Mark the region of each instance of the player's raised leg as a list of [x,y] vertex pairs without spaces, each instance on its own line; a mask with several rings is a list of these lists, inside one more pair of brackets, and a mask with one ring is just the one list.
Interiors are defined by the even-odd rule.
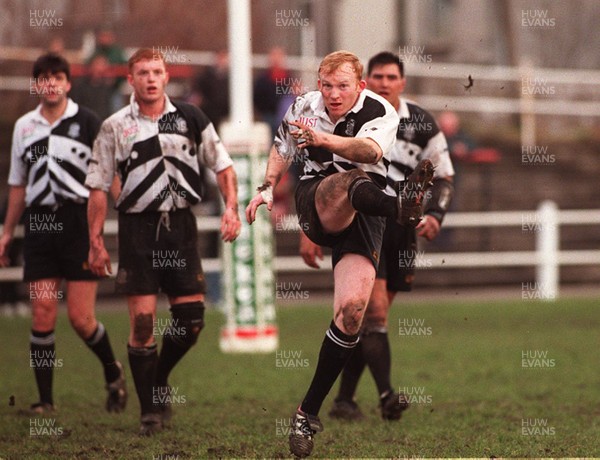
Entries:
[[57,361],[56,356],[54,331],[56,322],[60,280],[59,278],[48,278],[28,282],[32,309],[32,327],[30,341],[30,364],[33,368],[39,395],[39,401],[30,406],[30,412],[37,414],[44,414],[54,410],[53,395],[53,368]]
[[430,160],[422,160],[416,167],[414,172],[409,177],[397,197],[385,194],[364,171],[357,169],[347,172],[334,174],[327,177],[320,183],[315,196],[315,204],[323,229],[328,233],[336,234],[349,226],[356,212],[372,216],[390,217],[406,226],[415,227],[421,220],[424,193],[432,185],[433,171],[433,165]]
[[113,351],[107,332],[103,324],[95,318],[95,303],[97,288],[97,281],[68,281],[67,286],[67,298],[68,316],[72,326],[77,333],[85,342],[90,349],[99,359],[102,364],[108,395],[105,407],[108,412],[121,412],[126,408],[127,395],[124,370],[122,364],[116,360]]
[[350,225],[357,211],[367,215],[397,217],[398,210],[395,197],[387,195],[373,182],[365,172],[359,169],[355,169],[350,171],[331,175],[327,177],[319,184],[315,196],[315,204],[321,224],[325,232],[332,234],[339,233]]
[[154,339],[153,330],[156,313],[156,295],[129,295],[127,298],[128,302],[130,321],[130,333],[128,341],[128,353],[130,366],[140,405],[141,419],[140,434],[146,436],[153,434],[163,429],[160,407],[153,403],[153,391],[155,384],[157,364],[158,360],[157,345]]

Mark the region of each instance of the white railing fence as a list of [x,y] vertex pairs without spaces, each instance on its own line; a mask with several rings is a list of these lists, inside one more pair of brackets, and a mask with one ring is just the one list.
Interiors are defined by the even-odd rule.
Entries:
[[[520,86],[518,97],[505,96],[509,91],[496,91],[484,90],[485,95],[476,95],[466,92],[460,96],[444,94],[419,94],[414,96],[421,105],[435,111],[451,110],[461,112],[508,114],[519,114],[521,121],[520,126],[521,142],[523,146],[536,145],[536,116],[543,115],[568,116],[596,118],[600,115],[600,101],[587,95],[597,93],[597,87],[600,83],[600,70],[569,69],[533,67],[527,61],[518,66],[502,66],[458,63],[422,62],[407,60],[406,65],[409,78],[454,80],[457,86],[464,83],[469,75],[477,84],[481,81],[496,81],[502,87],[509,82]],[[305,90],[316,89],[316,73],[321,57],[315,56],[288,56],[286,61],[289,69],[303,76],[293,81]],[[45,50],[38,48],[0,46],[0,59],[32,62]],[[215,52],[176,49],[177,55],[184,57],[187,66],[209,66],[215,63]],[[28,91],[30,83],[29,76],[0,76],[0,91]],[[86,45],[85,41],[80,50],[67,50],[64,54],[73,62],[83,62],[86,51],[93,43]],[[252,69],[262,69],[268,67],[268,54],[255,54],[251,56]],[[185,90],[181,83],[173,82],[168,91],[173,97],[180,97]],[[561,90],[555,85],[563,85],[576,89],[575,93]],[[131,55],[136,48],[125,48],[126,55]],[[130,91],[125,84],[124,91]]]
[[[448,214],[444,222],[444,227],[464,228],[521,227],[522,231],[535,233],[536,247],[530,251],[437,252],[427,254],[428,269],[439,269],[523,266],[536,267],[536,278],[535,287],[538,292],[536,298],[551,300],[558,298],[560,285],[559,272],[560,266],[574,265],[578,266],[593,265],[600,265],[600,249],[560,250],[560,227],[566,225],[600,225],[600,210],[559,210],[553,201],[543,201],[536,211],[505,211],[452,213]],[[274,260],[274,270],[278,273],[312,271],[299,256],[277,256]],[[197,218],[198,232],[218,232],[220,227],[220,217],[203,216]],[[18,281],[22,279],[22,267],[0,268],[0,281]],[[204,272],[221,272],[223,268],[220,258],[209,258],[202,261]],[[105,236],[117,236],[117,220],[108,220],[105,224]],[[284,219],[286,230],[298,232],[297,220],[295,216]],[[326,257],[321,265],[326,271],[331,269],[331,257]],[[21,226],[17,232],[18,238],[24,234]],[[113,262],[113,275],[117,272],[117,264]]]

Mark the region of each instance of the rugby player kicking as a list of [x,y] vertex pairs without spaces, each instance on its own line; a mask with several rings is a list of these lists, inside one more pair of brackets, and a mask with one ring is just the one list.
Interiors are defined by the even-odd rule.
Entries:
[[304,173],[296,190],[296,208],[302,229],[314,243],[331,247],[333,252],[334,297],[333,318],[323,340],[314,377],[304,398],[294,414],[289,443],[291,452],[298,457],[307,457],[313,449],[314,434],[324,429],[318,416],[322,403],[358,342],[360,327],[377,271],[386,216],[415,227],[420,220],[423,194],[432,179],[433,169],[431,162],[425,159],[415,169],[402,193],[397,197],[385,194],[388,154],[394,142],[399,120],[396,111],[385,99],[366,89],[366,83],[362,78],[363,66],[354,54],[340,50],[323,58],[318,70],[318,90],[299,96],[288,110],[279,128],[271,149],[264,182],[245,210],[248,223],[254,222],[257,208],[264,203],[270,211],[273,205],[273,190],[295,157],[304,160]]
[[[406,83],[403,63],[398,56],[388,52],[382,52],[372,57],[368,63],[367,76],[367,88],[383,97],[395,107],[400,119],[395,142],[390,153],[390,164],[387,177],[388,191],[395,194],[395,185],[405,180],[414,170],[421,159],[430,159],[435,167],[433,184],[427,195],[423,218],[416,228],[400,224],[388,217],[384,234],[379,267],[360,332],[360,341],[343,370],[339,391],[329,415],[335,418],[354,420],[362,418],[363,414],[354,399],[356,387],[366,365],[376,382],[382,419],[397,420],[408,406],[405,395],[394,391],[391,385],[391,352],[388,337],[388,316],[390,307],[397,291],[411,291],[415,270],[415,256],[417,252],[416,235],[432,240],[437,236],[453,195],[453,169],[446,140],[431,114],[416,104],[401,97]],[[301,233],[300,252],[307,265],[318,269],[317,259],[322,257],[321,248]]]

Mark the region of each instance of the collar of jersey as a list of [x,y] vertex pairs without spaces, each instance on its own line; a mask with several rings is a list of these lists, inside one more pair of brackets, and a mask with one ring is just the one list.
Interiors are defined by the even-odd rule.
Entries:
[[[331,121],[327,112],[324,105],[323,98],[319,91],[319,97],[314,100],[311,104],[311,108],[316,115],[327,120]],[[345,120],[347,114],[351,112],[357,112],[361,110],[363,106],[367,93],[374,94],[370,90],[364,89],[359,95],[359,97],[353,107],[343,116],[334,124],[336,124],[344,120]]]
[[[150,118],[141,114],[140,111],[139,106],[135,99],[134,93],[132,93],[130,97],[130,101],[131,113],[134,118]],[[172,103],[169,98],[165,93],[165,106],[161,116],[167,113],[174,112],[176,111],[176,107]]]
[[410,114],[406,101],[402,98],[400,96],[399,101],[400,99],[400,104],[398,112],[399,118],[401,119],[410,117]]
[[50,126],[56,126],[61,123],[65,119],[70,118],[76,115],[78,110],[78,104],[69,98],[67,100],[67,105],[65,110],[61,117],[55,121],[52,125],[44,118],[41,112],[42,106],[43,105],[39,104],[35,111],[34,115],[34,119],[36,122]]

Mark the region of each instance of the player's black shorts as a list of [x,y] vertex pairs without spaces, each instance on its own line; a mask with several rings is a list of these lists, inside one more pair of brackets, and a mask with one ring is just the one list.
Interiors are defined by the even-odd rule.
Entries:
[[386,228],[384,234],[379,267],[376,278],[381,279],[386,279],[387,286],[387,290],[392,291],[411,291],[415,270],[414,270],[417,247],[416,232],[414,229],[400,225],[392,218],[387,218]]
[[25,234],[23,247],[24,263],[24,282],[50,278],[60,278],[70,281],[93,280],[99,279],[89,270],[88,260],[89,244],[89,235],[87,219],[87,204],[67,201],[55,210],[48,206],[32,206],[27,208],[24,215],[24,226]]
[[371,260],[376,270],[379,264],[379,259],[385,223],[385,217],[370,216],[359,213],[356,214],[355,218],[348,228],[336,235],[325,233],[318,216],[315,204],[315,194],[318,186],[324,178],[318,176],[316,179],[300,180],[295,192],[296,208],[300,225],[307,236],[316,244],[332,248],[332,263],[334,268],[345,253],[359,254]]
[[170,297],[174,297],[205,293],[206,287],[205,279],[197,249],[198,234],[195,217],[189,208],[163,213],[159,212],[119,213],[119,269],[117,273],[116,292],[127,295],[149,295],[164,292]]

